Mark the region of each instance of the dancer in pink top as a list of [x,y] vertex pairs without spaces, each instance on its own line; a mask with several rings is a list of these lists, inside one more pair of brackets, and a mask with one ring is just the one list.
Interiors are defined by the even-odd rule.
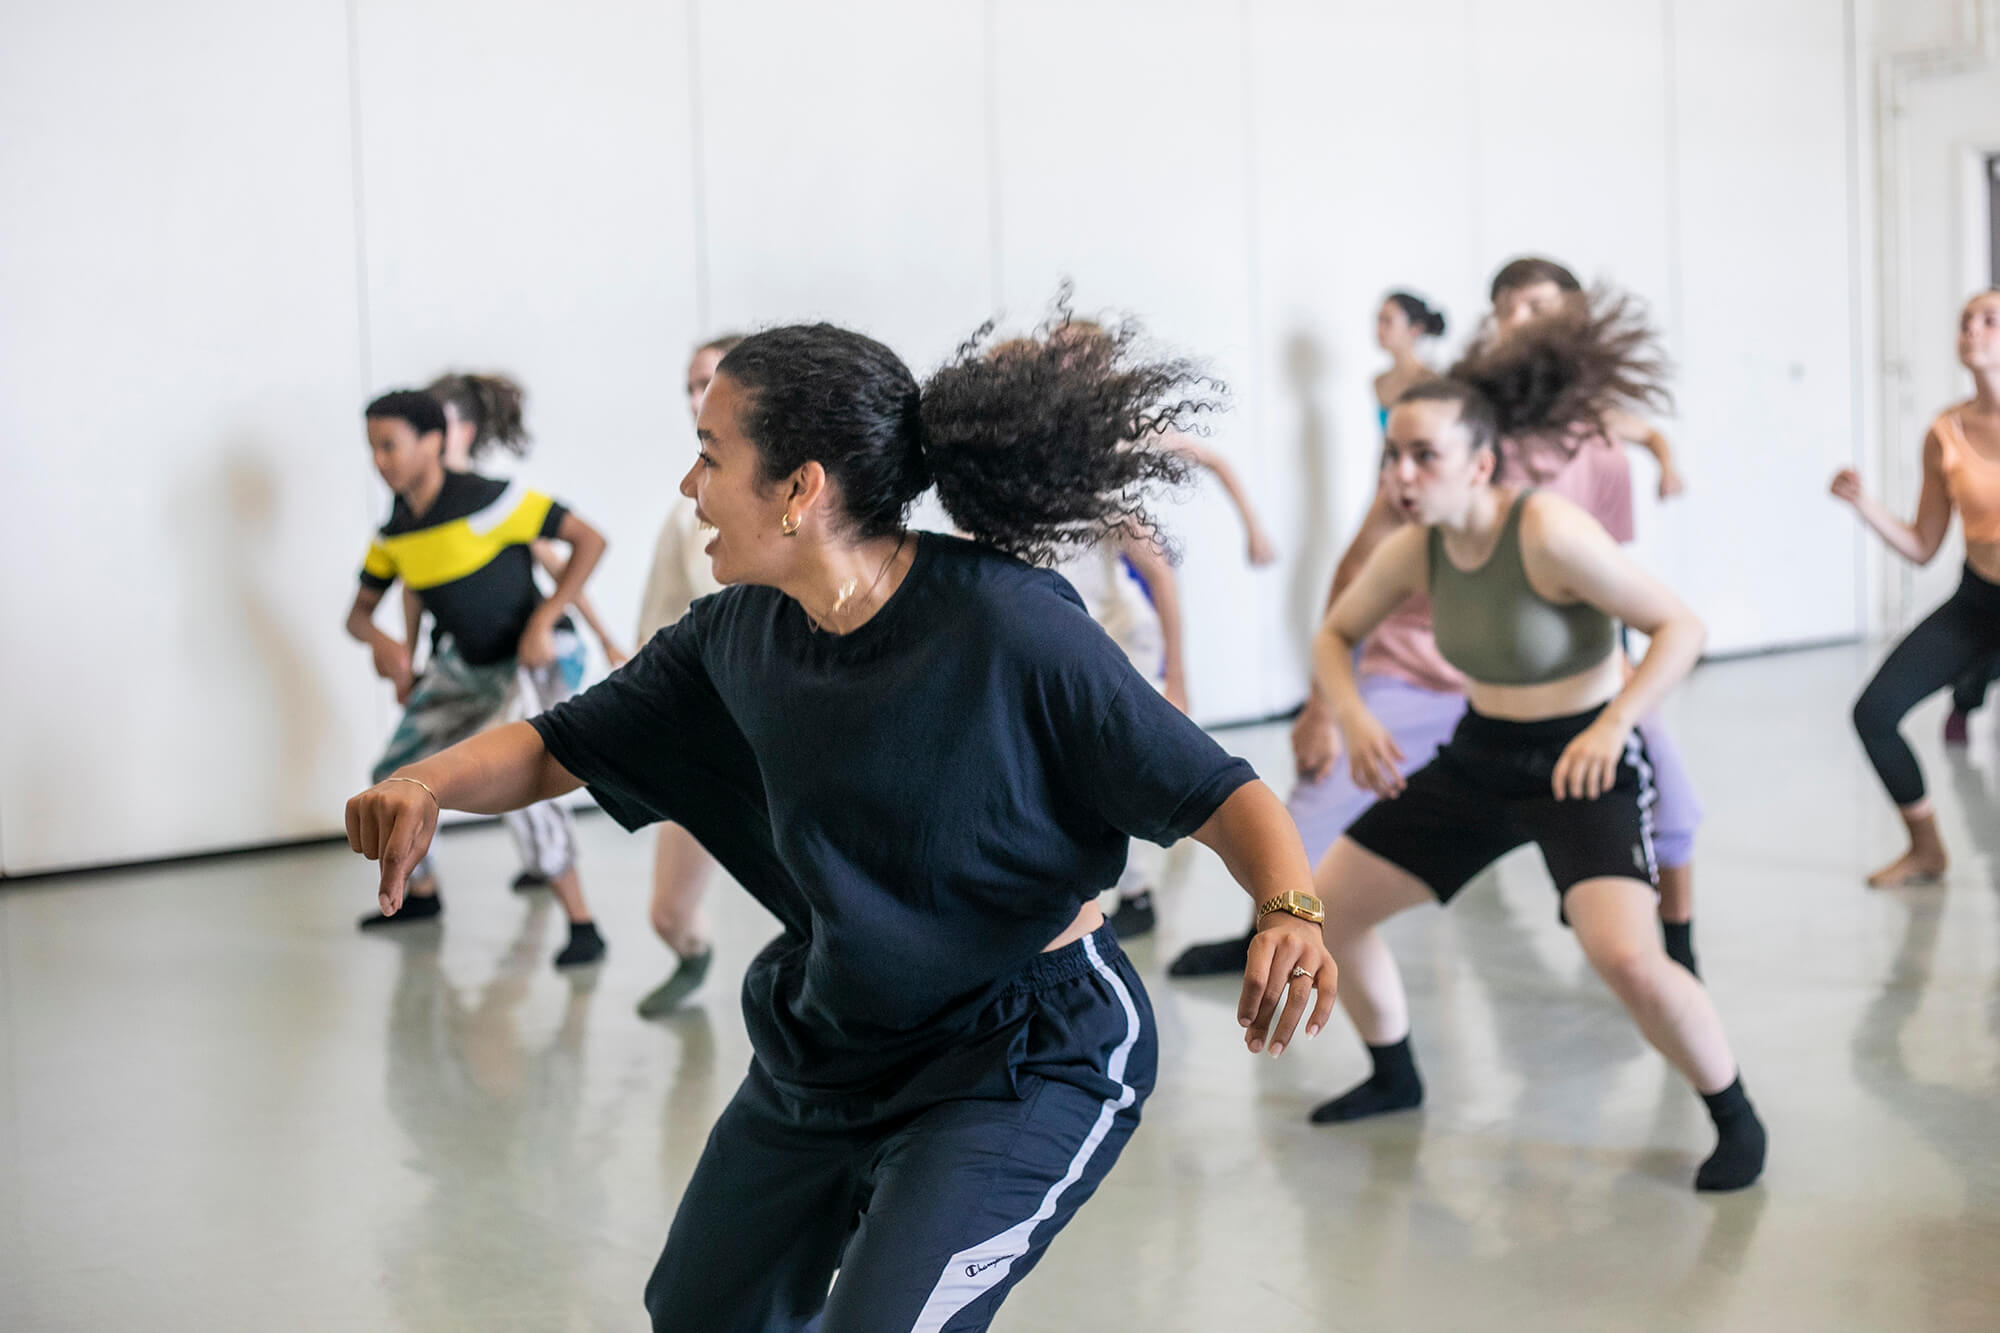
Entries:
[[[1666,500],[1685,489],[1670,445],[1661,431],[1627,411],[1612,410],[1596,425],[1578,424],[1558,440],[1502,441],[1502,459],[1513,474],[1573,501],[1597,519],[1617,542],[1628,545],[1635,536],[1631,464],[1620,441],[1634,442],[1654,456],[1660,472],[1659,497]],[[1638,728],[1653,762],[1658,793],[1655,832],[1661,916],[1668,954],[1692,971],[1697,971],[1692,942],[1692,866],[1694,838],[1703,814],[1680,750],[1656,715],[1643,720]],[[1582,286],[1569,269],[1550,260],[1530,257],[1513,260],[1498,271],[1491,286],[1493,333],[1500,338],[1541,317],[1583,301]]]

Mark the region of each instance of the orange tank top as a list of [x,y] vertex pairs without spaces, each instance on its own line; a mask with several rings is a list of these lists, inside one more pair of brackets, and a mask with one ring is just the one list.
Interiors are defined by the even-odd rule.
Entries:
[[1961,515],[1965,538],[1968,543],[1985,544],[2000,542],[2000,462],[1985,457],[1968,440],[1955,412],[1947,412],[1938,417],[1932,428],[1940,442],[1942,468],[1949,496]]

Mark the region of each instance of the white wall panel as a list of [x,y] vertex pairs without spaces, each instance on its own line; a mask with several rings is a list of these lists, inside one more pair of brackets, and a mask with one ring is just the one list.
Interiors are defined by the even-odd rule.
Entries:
[[1479,0],[1471,6],[1472,78],[1477,105],[1463,128],[1475,145],[1476,173],[1471,203],[1477,219],[1477,244],[1485,279],[1505,260],[1527,252],[1556,257],[1586,281],[1602,277],[1664,305],[1672,275],[1667,53],[1661,0]]
[[[1667,42],[1669,0],[1477,0],[1472,7],[1474,114],[1469,123],[1477,166],[1471,205],[1476,220],[1481,298],[1501,263],[1526,253],[1564,262],[1586,284],[1604,281],[1643,301],[1671,356],[1680,356],[1675,297],[1675,253],[1672,134]],[[1677,584],[1682,576],[1677,546],[1690,527],[1690,515],[1678,506],[1657,504],[1657,473],[1648,457],[1631,449],[1636,497],[1634,554],[1650,569]],[[1678,422],[1670,417],[1658,423],[1679,444]]]
[[[1372,380],[1388,363],[1374,341],[1376,312],[1388,291],[1408,288],[1445,310],[1451,325],[1434,355],[1443,360],[1481,313],[1484,260],[1465,198],[1474,173],[1472,46],[1466,0],[1431,0],[1395,6],[1260,0],[1251,6],[1250,33],[1259,327],[1260,419],[1268,435],[1260,456],[1275,473],[1273,524],[1287,553],[1284,628],[1267,647],[1304,674],[1308,633],[1316,625],[1335,562],[1374,495],[1381,443]],[[1385,53],[1420,50],[1421,62],[1385,58]]]
[[358,433],[357,308],[344,10],[335,0],[272,6],[226,0],[193,8],[84,1],[13,9],[0,62],[0,364],[0,484],[13,515],[8,576],[1,581],[0,800],[7,873],[211,848],[332,830],[369,747],[367,679],[340,634],[369,483]]
[[830,7],[757,0],[701,4],[698,14],[703,192],[711,324],[737,330],[822,319],[856,329],[890,344],[920,377],[990,315],[994,301],[983,6],[971,0],[875,0]]
[[[650,0],[598,0],[558,11],[524,0],[481,4],[474,16],[460,0],[359,0],[356,17],[372,390],[426,383],[446,369],[502,370],[524,382],[535,452],[520,469],[608,535],[612,545],[588,590],[608,626],[629,651],[653,540],[693,451],[681,387],[687,354],[696,340],[696,235],[688,15],[683,4]],[[375,503],[348,534],[356,553],[390,499],[377,482]],[[385,685],[378,692],[384,734],[395,710]],[[351,465],[369,471],[356,420]],[[348,672],[369,670],[358,648],[340,664]],[[502,454],[488,470],[514,469]]]
[[[1858,630],[1859,527],[1823,495],[1827,474],[1854,457],[1856,404],[1850,54],[1843,7],[1802,0],[1241,0],[1237,1],[873,0],[837,8],[780,0],[595,0],[572,8],[440,0],[158,9],[86,0],[16,22],[0,57],[0,167],[0,478],[22,519],[0,605],[0,867],[10,871],[203,849],[331,830],[394,711],[340,626],[361,545],[387,503],[360,444],[359,407],[370,393],[456,367],[510,371],[529,386],[534,478],[605,529],[613,548],[591,592],[616,628],[629,626],[655,529],[691,450],[678,383],[690,344],[720,329],[823,317],[881,336],[922,373],[989,314],[1031,325],[1066,277],[1083,312],[1134,313],[1164,345],[1203,356],[1236,393],[1211,442],[1241,470],[1286,556],[1278,570],[1254,573],[1221,489],[1204,483],[1163,515],[1184,545],[1191,679],[1198,716],[1216,722],[1288,707],[1304,688],[1304,641],[1332,564],[1373,488],[1372,315],[1385,290],[1409,286],[1444,305],[1459,343],[1485,310],[1485,280],[1512,253],[1540,250],[1646,297],[1681,367],[1672,433],[1692,486],[1684,501],[1640,505],[1641,553],[1709,619],[1714,650],[1767,647]],[[1990,82],[1913,94],[1906,138],[1916,328],[1930,331],[1908,386],[1913,420],[1957,391],[1948,322],[1963,294],[1954,175],[1994,114]]]
[[1690,479],[1678,584],[1709,624],[1711,653],[1779,646],[1859,633],[1857,521],[1826,496],[1827,481],[1855,455],[1852,271],[1845,36],[1841,8],[1806,0],[1772,0],[1753,7],[1725,0],[1676,0],[1674,66],[1677,85],[1683,338],[1679,433]]
[[[1273,510],[1287,478],[1260,451],[1261,371],[1256,352],[1243,7],[1181,2],[1149,5],[1141,18],[1130,4],[1098,3],[1010,3],[995,6],[996,127],[1001,298],[1018,325],[1035,322],[1062,278],[1074,278],[1080,312],[1136,315],[1162,345],[1204,358],[1235,392],[1233,411],[1216,420],[1209,442],[1242,472],[1262,509]],[[1219,486],[1205,480],[1180,502],[1162,505],[1162,522],[1186,548],[1180,575],[1193,706],[1204,721],[1254,717],[1297,701],[1304,679],[1290,659],[1275,650],[1286,630],[1281,573],[1248,569],[1241,530]]]

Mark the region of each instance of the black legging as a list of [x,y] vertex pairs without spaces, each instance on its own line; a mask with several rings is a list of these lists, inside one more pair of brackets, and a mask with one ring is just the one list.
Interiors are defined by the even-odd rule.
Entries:
[[1955,593],[1904,638],[1885,660],[1852,709],[1855,728],[1891,799],[1901,808],[1922,800],[1926,789],[1916,758],[1897,730],[1902,719],[1919,701],[1947,686],[2000,652],[2000,584],[1989,582],[1967,567]]
[[1983,707],[1991,681],[2000,675],[2000,658],[1989,658],[1975,664],[1960,675],[1953,685],[1953,707],[1956,712],[1968,715]]

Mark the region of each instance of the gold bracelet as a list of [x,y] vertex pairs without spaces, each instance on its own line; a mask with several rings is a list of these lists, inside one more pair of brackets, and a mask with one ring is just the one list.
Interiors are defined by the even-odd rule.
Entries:
[[402,776],[394,776],[384,781],[401,781],[411,783],[418,786],[430,796],[437,810],[441,813],[441,803],[435,793],[429,786],[417,778]]

